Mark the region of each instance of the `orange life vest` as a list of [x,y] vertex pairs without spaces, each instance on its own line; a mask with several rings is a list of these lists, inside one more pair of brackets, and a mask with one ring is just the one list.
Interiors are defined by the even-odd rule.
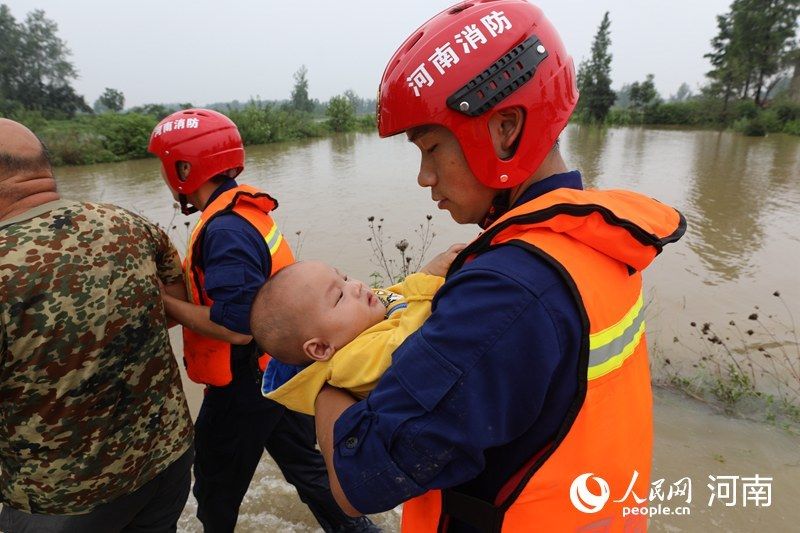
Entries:
[[[628,191],[558,189],[529,201],[503,215],[461,253],[451,268],[451,273],[473,257],[498,245],[517,245],[545,259],[560,272],[578,304],[584,326],[580,352],[578,393],[564,423],[549,445],[537,451],[521,470],[508,481],[492,503],[453,490],[431,491],[404,504],[401,530],[411,533],[446,531],[448,519],[455,518],[472,524],[482,531],[509,532],[555,532],[646,531],[648,518],[640,515],[623,517],[623,507],[646,507],[652,458],[652,401],[643,309],[641,272],[667,244],[678,240],[685,230],[685,221],[679,212],[650,198]],[[589,492],[608,500],[598,509],[597,502],[578,501],[588,513],[578,510],[570,497],[574,479],[586,473],[606,481],[610,491],[603,491],[596,478],[585,485]],[[535,338],[531,355],[535,357]],[[625,496],[630,484],[633,492]]]
[[[271,258],[271,267],[270,276],[295,261],[290,248],[269,213],[277,207],[277,201],[265,193],[251,186],[241,185],[222,193],[204,209],[198,222],[192,233],[184,263],[184,271],[190,301],[196,305],[211,306],[213,302],[206,293],[203,269],[199,265],[198,258],[202,258],[204,230],[212,219],[224,213],[234,212],[249,222],[263,237]],[[201,335],[184,326],[183,330],[184,350],[184,358],[189,378],[196,383],[223,387],[232,381],[231,360],[231,344]],[[258,358],[259,367],[264,370],[269,359],[266,353]]]

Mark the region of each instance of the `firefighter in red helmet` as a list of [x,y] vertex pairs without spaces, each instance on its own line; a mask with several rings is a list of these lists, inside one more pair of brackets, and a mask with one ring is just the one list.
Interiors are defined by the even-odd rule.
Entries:
[[196,423],[195,439],[194,494],[198,503],[197,515],[207,532],[233,532],[240,505],[264,449],[273,457],[288,481],[294,485],[325,531],[370,531],[374,526],[365,518],[354,519],[344,515],[332,499],[322,458],[315,448],[313,420],[263,397],[260,392],[260,376],[268,363],[278,365],[259,351],[249,332],[249,315],[253,297],[267,278],[294,261],[293,254],[270,214],[279,205],[272,197],[254,187],[239,184],[234,180],[244,169],[244,148],[238,129],[230,119],[214,110],[188,109],[168,115],[153,130],[148,150],[160,159],[163,177],[185,214],[201,211],[200,218],[191,235],[183,266],[190,302],[163,295],[167,316],[183,325],[184,360],[189,378],[207,387]]
[[422,152],[417,181],[457,223],[481,225],[483,232],[455,259],[429,319],[393,353],[392,364],[367,400],[358,402],[330,386],[322,390],[316,402],[318,436],[337,500],[350,515],[388,510],[403,501],[404,532],[615,531],[646,529],[646,519],[634,514],[623,518],[621,502],[600,501],[592,509],[571,503],[571,489],[590,475],[642,496],[648,493],[652,443],[651,394],[644,329],[641,272],[664,247],[682,236],[686,224],[678,211],[631,191],[584,190],[579,172],[568,170],[557,142],[578,100],[573,63],[554,27],[537,7],[524,0],[478,0],[462,2],[436,15],[410,35],[391,58],[381,79],[377,116],[381,137],[404,133]]

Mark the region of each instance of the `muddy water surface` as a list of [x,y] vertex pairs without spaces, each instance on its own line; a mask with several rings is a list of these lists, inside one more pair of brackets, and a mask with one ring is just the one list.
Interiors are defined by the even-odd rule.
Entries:
[[[712,357],[733,357],[765,387],[777,391],[800,384],[785,368],[768,366],[771,361],[787,357],[800,370],[800,360],[792,320],[800,320],[800,238],[796,227],[800,208],[800,138],[777,135],[755,140],[724,132],[626,128],[599,130],[569,126],[561,140],[567,163],[583,172],[587,186],[635,189],[678,207],[689,221],[688,233],[680,243],[670,246],[646,274],[649,340],[655,354],[654,375],[662,377],[675,374],[692,379],[705,370],[695,367],[703,357],[720,366]],[[367,239],[370,235],[367,218],[374,215],[388,241],[387,253],[394,254],[393,243],[402,238],[410,240],[412,256],[421,248],[415,230],[432,214],[434,252],[475,235],[474,228],[457,226],[430,201],[429,193],[414,184],[419,155],[402,137],[381,141],[373,134],[351,134],[314,141],[247,148],[247,166],[242,181],[264,188],[281,202],[274,216],[300,257],[326,260],[352,276],[367,280],[378,270]],[[656,517],[650,522],[656,531],[794,531],[800,520],[800,439],[774,427],[725,417],[702,405],[663,391],[656,395],[656,446],[654,479],[665,479],[665,486],[688,476],[693,480],[693,498],[689,517]],[[115,203],[139,212],[167,227],[179,249],[185,247],[188,230],[181,215],[176,215],[154,159],[106,165],[57,169],[60,188],[67,197]],[[314,531],[313,520],[265,457],[242,507],[239,531]],[[708,505],[710,474],[773,477],[771,507]],[[199,531],[192,498],[180,526],[187,531]],[[756,345],[768,347],[774,358],[756,360],[752,370],[747,365]],[[698,331],[704,322],[729,348],[724,352]],[[187,392],[195,413],[202,395],[199,387],[187,383]],[[397,527],[397,513],[390,512],[379,518],[389,531]],[[755,312],[758,320],[747,320]]]

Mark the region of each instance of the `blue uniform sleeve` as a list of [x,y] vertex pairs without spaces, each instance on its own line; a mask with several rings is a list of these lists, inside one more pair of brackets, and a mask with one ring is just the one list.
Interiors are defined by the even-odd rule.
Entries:
[[[581,333],[564,329],[559,312],[552,310],[550,292],[558,294],[554,301],[570,297],[564,282],[550,271],[548,285],[535,289],[502,271],[479,267],[479,259],[449,278],[436,297],[432,316],[394,352],[392,364],[369,397],[346,410],[336,422],[334,436],[334,463],[339,480],[349,501],[362,513],[382,512],[430,489],[452,487],[471,480],[484,470],[486,450],[512,442],[538,422],[553,377],[565,356],[561,339]],[[557,426],[566,413],[555,413]]]
[[217,217],[208,224],[203,245],[203,262],[206,292],[213,301],[211,308],[210,317],[212,321],[233,331],[250,335],[249,318],[252,302],[259,288],[265,283],[271,268],[271,259],[263,238],[254,227],[237,215],[229,214]]

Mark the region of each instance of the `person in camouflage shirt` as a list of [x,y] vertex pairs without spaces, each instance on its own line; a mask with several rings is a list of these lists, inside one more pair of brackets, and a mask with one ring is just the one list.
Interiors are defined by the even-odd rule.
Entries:
[[[192,424],[168,334],[158,280],[168,292],[184,292],[179,257],[166,234],[150,222],[119,207],[59,199],[44,147],[28,129],[17,123],[0,118],[0,388],[0,531],[38,531],[117,530],[143,523],[157,526],[149,531],[173,530],[188,495],[192,457]],[[81,515],[56,517],[40,515]]]

